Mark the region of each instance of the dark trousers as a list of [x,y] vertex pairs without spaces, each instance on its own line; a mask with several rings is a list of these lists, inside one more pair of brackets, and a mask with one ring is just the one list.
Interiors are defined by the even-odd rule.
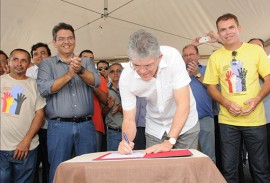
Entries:
[[[270,123],[268,123],[266,124],[267,130],[267,140],[268,150],[268,154],[269,168],[270,168]],[[270,169],[268,170],[270,171]]]
[[[246,153],[247,155],[246,149],[244,144],[240,145],[240,151],[241,149],[242,147],[242,153],[240,152],[240,154],[239,159],[240,157],[239,164],[239,177],[240,183],[244,183],[245,182],[244,177],[243,165],[246,160]],[[268,123],[266,124],[267,132],[267,143],[268,155],[269,169],[270,167],[270,123]],[[249,167],[250,173],[252,178],[254,179],[254,177],[250,161],[249,157],[248,159],[249,163]]]
[[[247,152],[244,144],[243,137],[240,138],[242,138],[240,144],[239,158],[238,171],[239,179],[239,183],[245,183],[244,168],[243,166],[244,164]],[[249,167],[251,167],[250,164],[249,162]],[[252,172],[251,170],[250,168],[250,172]]]
[[42,183],[46,183],[48,182],[49,174],[49,164],[48,159],[47,142],[47,129],[40,129],[38,133],[39,137],[39,145],[37,149],[38,150],[37,157],[37,161],[36,168],[35,172],[34,183],[39,183],[39,166],[41,162],[42,164]]
[[145,127],[137,127],[137,131],[134,141],[133,141],[135,145],[134,146],[134,150],[139,150],[146,149],[146,144],[145,131]]
[[216,115],[214,116],[215,130],[215,150],[216,160],[216,164],[217,168],[221,171],[222,167],[221,155],[220,142],[220,133],[218,121],[218,115]]
[[254,177],[254,182],[259,183],[263,183],[270,182],[270,176],[268,160],[267,143],[267,134],[266,125],[259,126],[253,127],[245,127],[228,125],[224,124],[220,124],[220,134],[222,158],[222,173],[228,183],[239,183],[238,175],[239,153],[240,151],[241,137],[243,137],[249,156],[252,169]]

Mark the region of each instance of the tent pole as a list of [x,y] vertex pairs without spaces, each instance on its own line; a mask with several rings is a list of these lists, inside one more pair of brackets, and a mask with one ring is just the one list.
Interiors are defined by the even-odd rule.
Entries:
[[104,17],[107,18],[108,16],[108,0],[104,0]]

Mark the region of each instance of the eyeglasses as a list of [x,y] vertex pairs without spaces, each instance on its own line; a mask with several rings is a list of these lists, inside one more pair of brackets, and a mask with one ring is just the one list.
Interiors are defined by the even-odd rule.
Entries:
[[137,71],[142,69],[142,68],[146,70],[151,70],[155,67],[156,63],[157,62],[150,63],[152,64],[144,65],[137,65],[132,62],[130,62],[130,66],[133,70]]
[[183,56],[184,58],[188,57],[192,57],[196,55],[197,54],[192,53],[190,54],[184,54]]
[[43,51],[39,52],[34,52],[33,55],[35,56],[42,55],[46,55],[48,53],[46,51]]
[[68,36],[70,37],[59,37],[58,36],[57,41],[62,42],[66,41],[71,42],[72,42],[76,39],[72,36]]
[[108,70],[109,67],[107,66],[103,67],[98,67],[97,70],[100,71],[104,70]]
[[110,72],[110,74],[121,73],[123,71],[118,69],[116,70],[110,70],[109,74]]

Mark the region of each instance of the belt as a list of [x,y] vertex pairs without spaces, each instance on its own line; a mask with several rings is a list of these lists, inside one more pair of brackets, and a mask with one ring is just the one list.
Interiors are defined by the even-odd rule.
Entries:
[[67,118],[61,118],[59,117],[53,118],[50,120],[54,120],[66,122],[73,122],[78,123],[88,121],[92,119],[92,116],[89,116],[85,117],[81,117]]
[[119,128],[118,129],[112,128],[108,126],[108,129],[119,132],[122,132],[122,130],[123,129]]

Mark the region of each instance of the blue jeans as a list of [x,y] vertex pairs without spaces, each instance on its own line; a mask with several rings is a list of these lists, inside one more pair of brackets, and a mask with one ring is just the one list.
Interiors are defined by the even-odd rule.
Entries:
[[221,156],[222,154],[222,173],[228,183],[239,183],[238,173],[239,153],[240,149],[241,137],[242,136],[248,152],[253,173],[254,177],[254,183],[263,183],[270,182],[270,177],[268,160],[267,147],[267,140],[266,125],[251,127],[234,126],[223,124],[219,124],[220,128]]
[[28,155],[25,159],[21,160],[17,160],[13,158],[14,151],[0,151],[0,182],[3,183],[7,183],[11,182],[18,183],[32,183],[34,179],[34,174],[36,165],[37,157],[37,148],[33,150],[29,151]]
[[117,151],[118,149],[119,143],[121,142],[122,138],[122,132],[115,131],[110,129],[107,129],[107,151]]
[[213,162],[216,162],[215,151],[215,127],[214,120],[212,117],[208,116],[200,119],[199,118],[200,127],[199,138],[199,142],[200,150],[205,154],[211,158]]
[[61,162],[68,160],[72,158],[72,152],[74,152],[76,156],[89,153],[96,152],[97,147],[96,146],[96,131],[94,125],[92,121],[93,120],[79,123],[69,122],[63,122],[55,120],[49,120],[47,133],[48,155],[48,159],[50,164],[49,181],[51,183],[53,182],[53,178],[57,167]]

